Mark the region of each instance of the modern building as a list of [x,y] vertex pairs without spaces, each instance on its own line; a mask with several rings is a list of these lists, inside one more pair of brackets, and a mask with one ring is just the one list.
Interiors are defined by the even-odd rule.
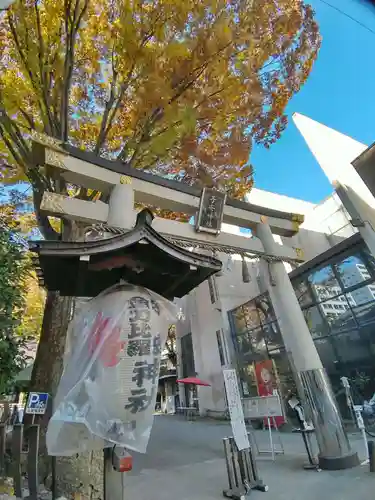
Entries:
[[[369,219],[362,223],[353,218],[352,205],[342,203],[341,197],[335,192],[318,205],[255,189],[249,195],[249,202],[277,209],[304,214],[305,220],[296,236],[291,238],[275,237],[278,243],[301,248],[306,261],[300,266],[285,264],[307,324],[323,364],[327,371],[343,412],[346,404],[340,395],[340,377],[347,376],[352,380],[357,400],[371,397],[375,390],[375,260],[368,247],[368,233],[363,230]],[[279,319],[275,313],[269,296],[261,281],[259,259],[256,255],[246,262],[251,282],[243,283],[243,263],[241,257],[220,255],[224,262],[224,272],[202,284],[181,301],[184,320],[177,325],[178,377],[197,375],[212,385],[198,389],[199,408],[202,413],[219,414],[225,412],[226,404],[222,369],[226,367],[237,367],[243,397],[258,394],[259,386],[255,373],[255,364],[268,359],[272,360],[281,396],[285,396],[294,385],[290,361],[280,332]],[[375,200],[363,181],[351,162],[368,150],[365,146],[308,118],[298,115],[295,122],[322,168],[331,182],[338,181],[351,189],[367,204],[375,207]],[[253,237],[249,231],[223,224],[222,231]],[[188,393],[180,395],[187,405]],[[371,178],[375,188],[375,173]],[[368,178],[372,172],[367,168]]]

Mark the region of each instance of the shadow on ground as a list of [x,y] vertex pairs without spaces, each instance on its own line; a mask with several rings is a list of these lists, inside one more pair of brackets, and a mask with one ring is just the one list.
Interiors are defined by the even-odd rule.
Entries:
[[[180,500],[209,500],[222,498],[222,490],[227,487],[226,471],[221,439],[231,434],[230,426],[226,423],[211,421],[198,421],[190,423],[179,417],[156,416],[147,454],[134,454],[134,470],[127,476],[125,498],[135,498],[139,500],[163,500],[176,498]],[[269,493],[252,492],[252,497],[276,500],[315,500],[320,496],[334,500],[368,500],[373,497],[375,485],[375,474],[369,474],[364,466],[349,470],[329,472],[304,471],[303,464],[306,459],[301,438],[295,434],[283,433],[281,437],[285,450],[285,455],[277,456],[275,462],[263,456],[258,462],[261,477],[269,487]],[[267,432],[257,431],[256,438],[261,448],[269,447]],[[353,436],[351,440],[355,449],[361,451],[362,443],[358,436]]]

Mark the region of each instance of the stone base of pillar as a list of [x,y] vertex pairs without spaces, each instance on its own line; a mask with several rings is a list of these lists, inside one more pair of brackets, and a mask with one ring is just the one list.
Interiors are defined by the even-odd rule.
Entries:
[[328,378],[324,369],[318,369],[302,371],[299,373],[300,377],[315,429],[316,437],[320,451],[319,456],[319,464],[321,469],[332,470],[340,470],[353,467],[359,465],[359,459],[357,453],[352,450],[343,426],[342,420],[338,410],[336,401]]
[[351,454],[345,456],[335,457],[318,456],[319,462],[319,467],[323,470],[341,470],[355,467],[360,464],[359,458],[356,452],[352,452]]

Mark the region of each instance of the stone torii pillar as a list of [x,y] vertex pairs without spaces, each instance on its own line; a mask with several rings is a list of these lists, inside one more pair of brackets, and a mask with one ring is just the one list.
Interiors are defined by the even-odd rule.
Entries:
[[[322,469],[335,470],[349,468],[359,464],[357,453],[352,450],[345,432],[330,383],[317,351],[283,262],[281,260],[269,261],[261,259],[262,272],[280,326],[281,332],[286,348],[291,354],[295,369],[304,389],[306,400],[309,404],[319,448],[319,464]],[[261,241],[267,254],[272,254],[276,244],[266,217],[262,217],[256,229],[256,235]]]

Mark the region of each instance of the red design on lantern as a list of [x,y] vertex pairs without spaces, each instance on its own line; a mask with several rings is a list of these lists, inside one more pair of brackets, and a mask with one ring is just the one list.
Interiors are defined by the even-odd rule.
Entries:
[[121,327],[117,326],[113,327],[110,332],[106,332],[107,328],[111,328],[110,323],[111,318],[107,317],[104,317],[102,311],[96,315],[90,335],[90,339],[89,343],[91,355],[99,348],[100,351],[98,357],[105,367],[114,367],[120,362],[118,355],[125,348],[125,343],[120,340]]

